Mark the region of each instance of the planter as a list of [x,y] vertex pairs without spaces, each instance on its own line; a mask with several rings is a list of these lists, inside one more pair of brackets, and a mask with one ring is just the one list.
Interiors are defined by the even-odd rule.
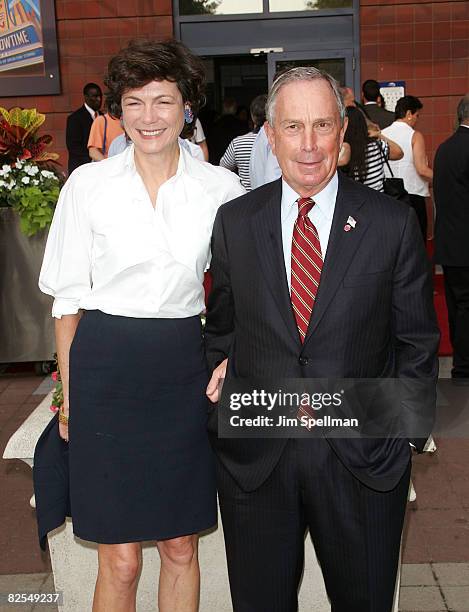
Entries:
[[43,362],[52,361],[55,350],[54,333],[54,324],[51,316],[52,298],[42,293],[38,287],[38,279],[43,257],[47,235],[45,231],[28,238],[21,232],[17,213],[8,207],[0,207],[0,363],[27,362]]

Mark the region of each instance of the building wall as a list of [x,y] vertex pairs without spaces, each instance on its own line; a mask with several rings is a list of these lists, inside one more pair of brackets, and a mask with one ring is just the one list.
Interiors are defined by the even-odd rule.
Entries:
[[109,58],[131,39],[151,37],[162,40],[172,37],[173,32],[172,9],[172,0],[56,0],[57,35],[60,66],[62,95],[52,96],[37,96],[0,98],[0,106],[8,108],[15,106],[26,108],[36,108],[47,115],[42,132],[52,134],[55,142],[50,149],[60,153],[60,163],[66,168],[68,158],[65,143],[65,128],[67,115],[83,103],[82,89],[85,83],[92,81],[102,85],[103,77]]
[[[360,20],[361,30],[361,79],[375,78],[379,80],[405,80],[407,93],[419,96],[424,104],[420,128],[425,136],[430,159],[439,143],[447,137],[453,130],[457,103],[463,94],[469,91],[469,0],[442,1],[406,0],[361,0]],[[65,125],[67,115],[82,104],[82,86],[90,80],[101,84],[108,59],[131,38],[151,36],[162,40],[173,35],[172,0],[56,0],[57,29],[62,87],[62,95],[33,97],[0,98],[0,105],[9,108],[16,105],[26,108],[34,107],[47,114],[45,130],[54,136],[54,150],[60,153],[62,163],[66,168]]]
[[407,0],[361,0],[360,20],[361,28],[361,82],[369,78],[385,81],[406,80],[406,93],[420,98],[424,106],[419,127],[425,137],[430,163],[438,145],[450,135],[454,129],[456,108],[460,98],[469,91],[469,1],[415,0],[411,3]]

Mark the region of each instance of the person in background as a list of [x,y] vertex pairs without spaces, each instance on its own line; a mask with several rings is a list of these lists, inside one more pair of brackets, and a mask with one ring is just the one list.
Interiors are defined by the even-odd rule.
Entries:
[[236,116],[237,104],[235,98],[227,97],[223,102],[223,113],[214,123],[211,127],[208,137],[209,149],[209,162],[215,165],[218,165],[222,156],[231,140],[236,137],[245,133],[246,129]]
[[200,317],[204,307],[203,275],[209,263],[212,226],[219,205],[244,193],[236,174],[193,158],[179,145],[178,135],[188,135],[202,99],[205,79],[203,63],[181,43],[136,40],[111,59],[105,81],[108,88],[106,99],[110,114],[120,119],[132,143],[122,154],[78,169],[62,189],[48,238],[40,279],[40,290],[53,296],[57,351],[65,399],[60,411],[59,434],[69,442],[70,493],[74,532],[79,538],[98,543],[98,572],[93,607],[93,612],[135,612],[137,584],[142,560],[141,541],[155,541],[161,558],[158,598],[159,612],[197,612],[199,596],[198,533],[216,524],[217,515],[213,457],[207,436],[207,402],[204,392],[208,378]]
[[453,359],[452,378],[455,383],[469,385],[469,249],[468,244],[469,212],[469,93],[460,100],[457,110],[458,129],[451,137],[440,145],[436,153],[434,163],[434,179],[433,186],[436,210],[435,241],[435,251],[434,260],[443,266],[446,298],[449,319],[450,337],[453,348]]
[[389,159],[396,160],[403,158],[403,151],[397,144],[385,136],[378,130],[369,129],[363,115],[359,109],[349,106],[346,110],[348,121],[344,142],[348,144],[350,153],[348,162],[345,166],[341,166],[341,170],[351,178],[360,182],[378,191],[384,192],[384,169],[385,161]]
[[201,123],[199,118],[197,118],[194,125],[194,131],[193,135],[189,138],[190,142],[194,144],[199,146],[202,150],[203,154],[203,159],[208,162],[209,158],[209,153],[206,139],[204,131]]
[[267,96],[266,94],[255,97],[250,106],[250,112],[253,125],[253,131],[241,136],[234,138],[229,145],[220,161],[220,166],[224,167],[232,171],[236,171],[240,178],[242,184],[247,191],[251,190],[249,171],[251,152],[257,134],[265,121],[265,107]]
[[102,92],[100,86],[94,83],[88,83],[83,87],[84,104],[77,110],[72,113],[67,117],[66,130],[66,144],[69,156],[68,161],[68,173],[71,174],[74,169],[82,165],[91,161],[88,149],[88,141],[91,128],[94,120],[99,114],[102,103]]
[[[394,176],[403,179],[405,188],[409,194],[410,203],[417,215],[423,239],[426,243],[427,231],[427,215],[425,198],[429,196],[429,185],[433,178],[433,171],[428,165],[423,134],[415,129],[423,105],[419,99],[413,96],[407,95],[397,101],[395,111],[395,121],[389,126],[382,130],[381,134],[392,140],[399,145],[403,152],[403,157],[396,161],[390,161],[390,166]],[[390,176],[389,170],[385,168],[385,176]]]
[[107,112],[95,119],[91,127],[88,142],[88,149],[90,158],[94,161],[100,161],[108,157],[109,148],[112,142],[115,138],[123,133],[123,129],[120,120],[112,116]]
[[382,129],[392,124],[394,120],[394,114],[384,108],[384,101],[380,91],[379,83],[376,80],[370,79],[364,82],[362,86],[362,98],[365,111],[370,120],[376,124]]

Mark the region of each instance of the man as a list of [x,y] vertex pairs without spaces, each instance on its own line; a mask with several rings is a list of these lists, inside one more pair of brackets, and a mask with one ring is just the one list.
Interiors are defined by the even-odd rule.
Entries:
[[384,108],[383,99],[380,92],[379,83],[375,80],[369,79],[364,82],[362,86],[362,97],[364,105],[364,109],[369,119],[383,129],[392,124],[394,120],[394,114]]
[[219,162],[230,142],[236,137],[245,133],[246,130],[241,121],[236,117],[237,105],[235,98],[230,97],[223,100],[223,113],[214,123],[211,127],[208,135],[209,149],[209,161],[214,165],[219,165]]
[[[434,402],[439,334],[433,308],[429,269],[414,212],[407,206],[336,173],[337,162],[346,127],[345,110],[335,80],[314,68],[296,67],[281,75],[273,84],[267,103],[267,135],[282,170],[283,177],[221,207],[215,222],[212,246],[213,289],[209,300],[205,332],[209,364],[215,368],[206,395],[217,402],[219,381],[240,378],[290,379],[313,378],[424,378],[431,388],[430,399]],[[410,447],[406,439],[346,439],[318,437],[303,439],[230,439],[216,436],[217,409],[209,416],[209,429],[217,457],[217,475],[234,612],[296,612],[297,592],[302,572],[305,528],[310,530],[334,612],[391,612],[410,471]],[[411,440],[420,451],[425,440]]]
[[459,126],[455,133],[438,148],[434,164],[434,180],[433,184],[436,209],[435,244],[435,261],[443,266],[451,342],[453,346],[453,363],[452,376],[454,381],[461,384],[469,384],[469,253],[467,235],[469,224],[469,93],[458,103],[457,114]]
[[84,105],[67,117],[66,132],[66,145],[69,153],[68,170],[69,174],[77,167],[91,161],[88,151],[88,140],[91,127],[94,120],[98,115],[102,104],[102,92],[100,87],[94,83],[87,83],[83,89]]

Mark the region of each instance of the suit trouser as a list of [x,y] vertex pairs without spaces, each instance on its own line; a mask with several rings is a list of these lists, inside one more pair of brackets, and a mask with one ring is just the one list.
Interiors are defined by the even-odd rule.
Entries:
[[445,286],[445,291],[448,313],[451,342],[453,346],[453,364],[452,375],[454,378],[465,377],[469,377],[469,267],[443,266]]
[[410,465],[396,488],[389,492],[377,492],[360,483],[342,464],[325,439],[308,440],[290,440],[276,467],[265,483],[256,491],[247,493],[240,488],[218,459],[217,466],[220,503],[224,530],[230,583],[234,612],[295,612],[298,606],[297,593],[303,567],[305,529],[309,529],[323,573],[332,612],[391,612],[398,565],[400,542],[410,477]]
[[417,215],[418,221],[424,242],[426,245],[427,235],[427,228],[428,224],[426,206],[426,202],[425,197],[418,195],[413,194],[409,194],[409,199],[411,207],[414,209]]

